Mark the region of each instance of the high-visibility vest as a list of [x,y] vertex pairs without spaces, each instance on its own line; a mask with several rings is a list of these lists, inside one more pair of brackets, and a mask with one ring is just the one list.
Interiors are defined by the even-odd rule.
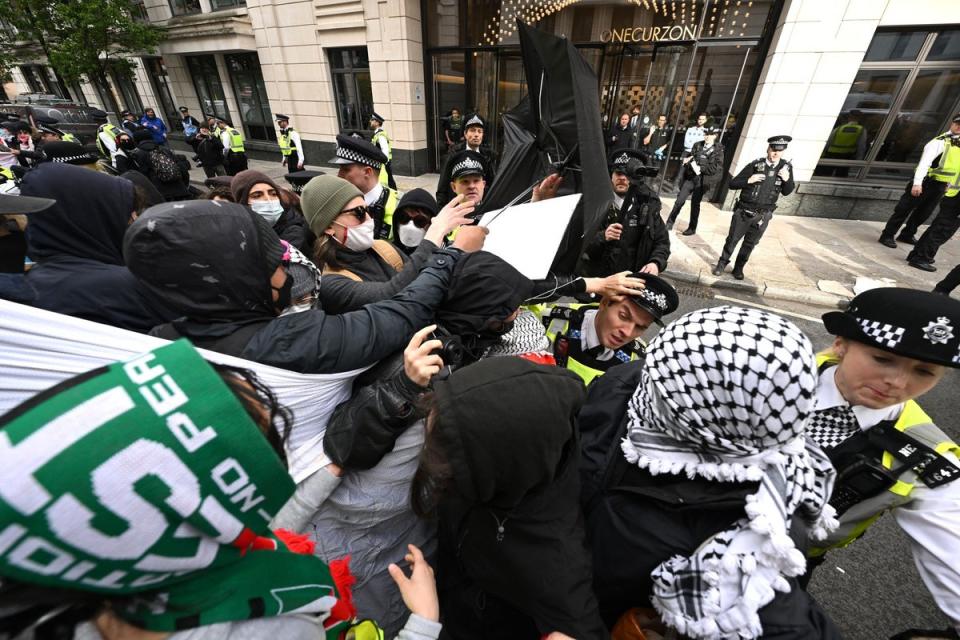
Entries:
[[[919,479],[913,468],[908,468],[899,475],[896,483],[876,496],[861,501],[839,516],[840,525],[820,546],[809,550],[808,555],[817,557],[830,549],[846,546],[858,538],[887,510],[906,504],[912,500],[911,494]],[[905,403],[904,408],[893,427],[941,454],[948,451],[960,456],[960,448],[944,432],[934,425],[931,419],[913,400]],[[839,364],[839,359],[831,353],[823,352],[817,355],[817,366]],[[891,469],[898,463],[891,453],[884,450],[881,461],[884,468]]]
[[[586,386],[593,380],[611,367],[640,358],[644,354],[645,346],[642,341],[636,340],[616,350],[612,358],[601,362],[582,353],[581,328],[585,312],[594,309],[599,309],[599,304],[589,304],[574,303],[570,304],[553,304],[531,305],[526,308],[539,315],[546,329],[546,334],[553,347],[553,354],[559,366],[563,366],[580,376]],[[558,346],[557,341],[562,338],[566,344]]]
[[827,150],[829,153],[847,156],[856,154],[859,138],[864,132],[864,128],[862,125],[850,123],[842,126],[834,130],[830,144]]
[[2,176],[8,180],[12,181],[15,179],[15,175],[13,174],[12,170],[7,167],[0,166],[0,176]]
[[[389,163],[392,159],[392,144],[388,136],[382,129],[378,129],[373,135],[370,142],[379,149],[379,141],[382,139],[386,140],[387,144],[387,149],[386,154]],[[378,178],[380,183],[384,185],[389,185],[389,174],[385,163],[381,168]]]
[[243,153],[245,152],[243,135],[239,131],[229,126],[227,129],[230,137],[230,151],[234,153]]
[[295,130],[291,127],[288,127],[285,131],[281,132],[279,139],[279,144],[282,155],[285,158],[291,155],[296,146],[291,144],[291,138],[290,134]]
[[62,136],[62,141],[77,143],[79,144],[79,140],[71,133],[64,133]]
[[111,139],[115,140],[117,135],[123,131],[120,128],[110,123],[106,123],[97,128],[96,145],[98,150],[103,157],[109,158],[111,154],[104,146],[100,136],[102,134],[108,135]]
[[949,140],[949,134],[944,134],[934,139],[944,140],[945,148],[936,165],[928,168],[927,175],[937,181],[949,183],[944,197],[955,197],[960,191],[960,148],[952,144]]

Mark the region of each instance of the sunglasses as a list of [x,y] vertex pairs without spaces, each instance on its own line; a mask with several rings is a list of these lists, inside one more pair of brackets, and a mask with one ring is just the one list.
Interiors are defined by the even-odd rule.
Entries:
[[422,229],[429,227],[431,223],[431,219],[426,215],[419,213],[415,213],[411,214],[405,211],[394,213],[394,217],[398,224],[402,225],[412,221],[417,228]]
[[342,210],[339,215],[346,215],[346,214],[354,216],[360,223],[364,222],[368,216],[369,212],[367,205],[361,205],[356,207],[348,209]]

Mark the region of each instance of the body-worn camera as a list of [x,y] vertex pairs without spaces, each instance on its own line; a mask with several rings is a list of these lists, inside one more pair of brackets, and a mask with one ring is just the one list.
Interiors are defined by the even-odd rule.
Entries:
[[642,180],[643,178],[656,176],[658,172],[657,168],[637,158],[630,158],[622,170],[625,175],[632,181]]

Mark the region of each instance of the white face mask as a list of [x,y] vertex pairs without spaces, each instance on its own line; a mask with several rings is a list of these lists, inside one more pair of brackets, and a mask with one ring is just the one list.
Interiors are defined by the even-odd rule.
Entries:
[[413,221],[409,222],[398,227],[398,234],[399,240],[405,247],[414,247],[418,246],[425,236],[426,230],[417,227]]
[[261,216],[271,225],[275,224],[284,211],[282,203],[278,200],[272,201],[264,201],[251,203],[250,207],[253,211]]
[[368,218],[366,221],[354,227],[348,227],[344,244],[345,247],[354,251],[361,252],[368,250],[372,247],[374,240],[374,230],[375,224],[373,218]]

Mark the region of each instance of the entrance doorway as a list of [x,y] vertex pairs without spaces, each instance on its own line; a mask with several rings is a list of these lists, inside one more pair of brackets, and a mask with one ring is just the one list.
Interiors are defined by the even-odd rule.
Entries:
[[[680,167],[684,148],[684,134],[700,113],[707,113],[708,124],[721,130],[719,144],[724,146],[726,162],[730,160],[738,133],[738,125],[746,114],[748,80],[753,72],[756,56],[754,47],[744,44],[669,43],[661,46],[609,45],[605,53],[604,74],[601,78],[601,112],[606,128],[613,127],[624,112],[632,115],[633,109],[640,109],[635,129],[634,146],[653,153],[662,148],[661,168],[656,185],[658,192],[669,194]],[[644,140],[661,115],[666,117],[666,127],[658,138],[661,142],[644,145]]]

